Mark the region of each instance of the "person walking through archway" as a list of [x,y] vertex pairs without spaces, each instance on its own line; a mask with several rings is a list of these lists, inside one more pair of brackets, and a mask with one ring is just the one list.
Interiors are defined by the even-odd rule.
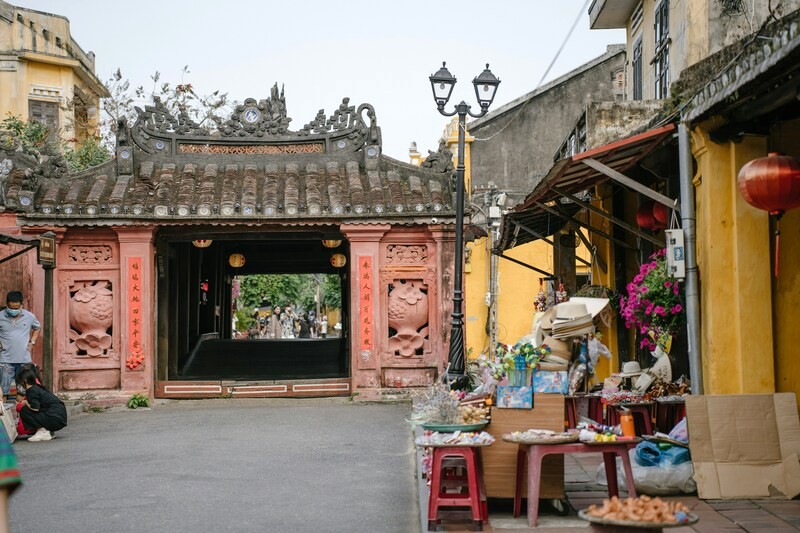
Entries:
[[281,309],[279,306],[275,306],[271,315],[269,318],[267,333],[267,337],[271,339],[280,339],[283,335],[281,320]]

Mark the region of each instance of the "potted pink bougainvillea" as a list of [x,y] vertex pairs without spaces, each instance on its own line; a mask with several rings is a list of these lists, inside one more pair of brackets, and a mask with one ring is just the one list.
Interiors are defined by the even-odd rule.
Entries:
[[656,349],[656,343],[666,345],[673,335],[685,324],[684,289],[681,281],[667,274],[665,255],[667,250],[663,249],[650,256],[649,261],[641,265],[639,272],[626,287],[626,294],[620,298],[620,314],[628,328],[636,330],[640,335],[640,347],[652,350]]

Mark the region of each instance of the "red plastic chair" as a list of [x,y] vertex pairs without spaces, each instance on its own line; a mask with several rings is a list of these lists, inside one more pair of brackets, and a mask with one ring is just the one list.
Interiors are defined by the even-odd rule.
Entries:
[[[488,509],[483,481],[480,448],[466,447],[434,447],[430,476],[431,482],[428,513],[428,531],[435,531],[440,521],[439,512],[441,507],[466,507],[470,508],[473,525],[476,531],[481,531],[484,522],[488,521]],[[456,475],[453,470],[452,462],[444,459],[463,458],[463,466],[466,475]],[[462,489],[466,487],[466,492],[447,492],[454,487],[453,482],[463,483],[466,478],[466,485],[462,485]]]

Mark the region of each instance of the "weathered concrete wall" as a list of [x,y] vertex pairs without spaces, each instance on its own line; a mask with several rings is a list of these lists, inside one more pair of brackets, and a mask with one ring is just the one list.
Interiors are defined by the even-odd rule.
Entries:
[[611,143],[647,129],[660,119],[664,101],[651,100],[649,101],[608,102],[596,102],[588,104],[586,113],[587,127],[587,150]]
[[625,54],[622,46],[611,46],[607,54],[536,91],[529,98],[523,97],[475,122],[468,129],[475,138],[471,152],[471,178],[473,187],[485,186],[492,180],[500,190],[509,190],[520,194],[511,198],[517,202],[532,189],[538,178],[544,175],[552,165],[554,156],[567,135],[572,129],[588,103],[592,101],[609,101],[614,99],[613,77],[615,72],[625,68]]

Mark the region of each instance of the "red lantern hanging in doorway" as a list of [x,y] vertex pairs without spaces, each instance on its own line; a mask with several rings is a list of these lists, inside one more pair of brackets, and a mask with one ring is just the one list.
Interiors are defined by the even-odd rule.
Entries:
[[195,247],[200,248],[206,248],[210,246],[212,244],[213,240],[209,239],[200,239],[196,240],[193,240],[192,243]]
[[785,212],[794,208],[800,207],[800,161],[793,157],[772,152],[766,157],[754,159],[743,166],[738,175],[738,186],[740,193],[749,204],[759,209],[768,211],[770,215],[776,217],[775,244],[775,277],[779,276],[779,240],[780,234],[779,223],[780,219]]
[[636,218],[637,224],[641,229],[658,230],[666,229],[668,225],[669,213],[667,206],[658,202],[652,200],[648,200],[641,204],[636,213]]

